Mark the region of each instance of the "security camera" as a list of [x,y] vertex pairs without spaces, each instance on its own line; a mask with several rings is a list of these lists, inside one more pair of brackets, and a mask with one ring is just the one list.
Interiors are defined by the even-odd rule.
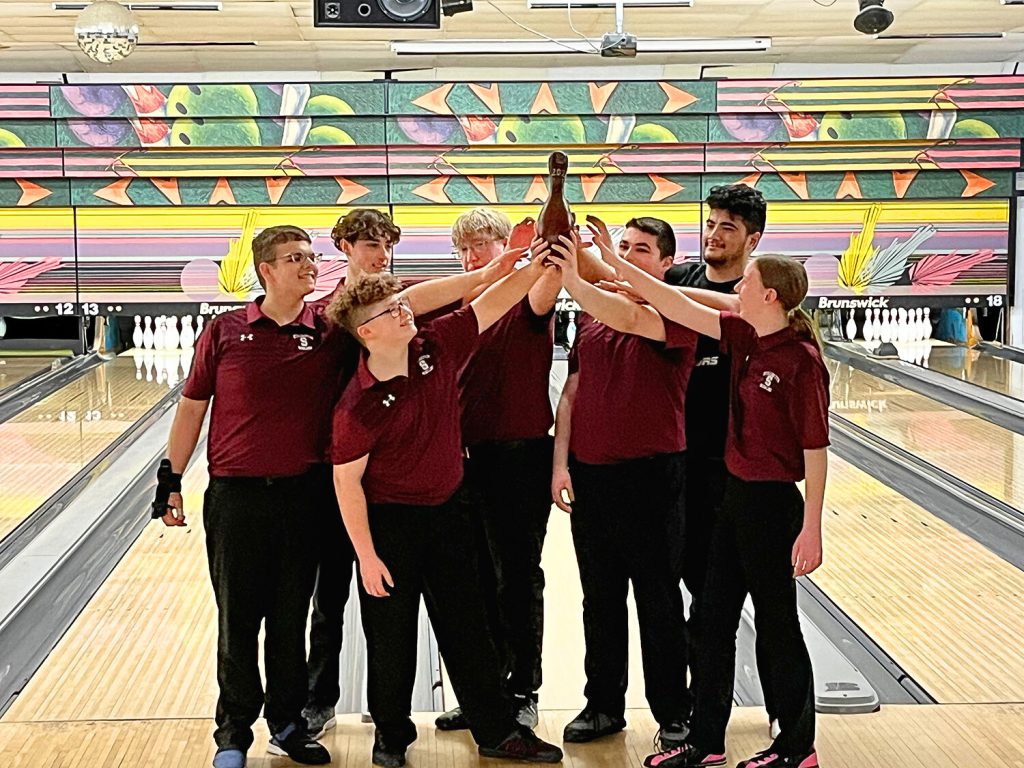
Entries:
[[884,0],[858,0],[860,9],[854,21],[854,26],[857,31],[867,35],[876,35],[888,29],[895,19],[892,12],[884,8]]

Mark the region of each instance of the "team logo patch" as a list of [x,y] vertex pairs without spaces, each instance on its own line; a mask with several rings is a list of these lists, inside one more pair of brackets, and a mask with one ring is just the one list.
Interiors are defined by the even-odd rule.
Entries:
[[699,359],[696,364],[696,367],[708,367],[717,366],[719,362],[719,356],[707,356]]
[[293,334],[293,338],[297,340],[298,344],[297,350],[302,351],[309,351],[313,349],[312,341],[314,337],[312,335],[304,334]]
[[418,358],[417,362],[421,370],[421,375],[426,375],[430,373],[434,370],[434,367],[430,361],[431,356],[428,354],[424,354]]
[[764,390],[768,392],[773,392],[772,386],[776,383],[779,383],[781,380],[779,376],[773,372],[766,371],[761,374],[763,379],[759,386]]

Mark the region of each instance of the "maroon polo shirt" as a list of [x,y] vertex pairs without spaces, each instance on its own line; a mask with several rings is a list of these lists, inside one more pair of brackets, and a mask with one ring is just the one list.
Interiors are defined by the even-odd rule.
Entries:
[[577,460],[589,464],[610,464],[660,454],[685,451],[685,393],[693,366],[697,335],[694,331],[665,319],[666,341],[660,342],[616,331],[583,313],[578,321],[576,339],[569,357],[569,373],[579,373],[578,386],[571,416],[570,452]]
[[747,481],[799,481],[805,478],[803,451],[824,448],[830,445],[828,419],[829,395],[829,376],[816,343],[788,328],[760,338],[753,327],[737,315],[723,311],[721,315],[721,349],[731,356],[732,372],[731,381],[732,401],[725,457],[727,469],[735,476]]
[[244,308],[220,315],[210,322],[196,344],[192,368],[183,389],[183,396],[194,400],[213,400],[207,451],[211,477],[281,477],[299,475],[325,458],[331,409],[355,361],[355,343],[342,330],[330,327],[316,305],[308,304],[293,323],[281,326],[261,312],[262,296]]
[[334,411],[331,458],[334,465],[346,464],[368,454],[369,458],[363,477],[363,486],[368,503],[436,506],[448,500],[460,485],[463,476],[458,395],[458,374],[477,344],[479,332],[475,310],[469,305],[440,318],[422,328],[410,343],[408,375],[379,382],[367,367],[365,353]]
[[553,349],[553,310],[539,317],[531,308],[529,297],[525,297],[481,336],[476,350],[460,375],[460,400],[462,408],[462,433],[464,444],[470,446],[485,442],[501,442],[539,438],[548,434],[554,420],[548,391]]

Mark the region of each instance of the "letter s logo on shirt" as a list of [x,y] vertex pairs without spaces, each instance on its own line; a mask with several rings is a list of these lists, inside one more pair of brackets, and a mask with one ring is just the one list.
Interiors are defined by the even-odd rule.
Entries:
[[434,370],[434,366],[430,362],[430,354],[426,354],[419,357],[417,361],[418,364],[421,369],[421,374],[426,375],[430,373]]
[[764,390],[768,392],[773,392],[772,385],[781,381],[780,377],[776,374],[769,371],[762,372],[763,381],[758,385]]
[[298,343],[298,351],[309,351],[313,349],[312,342],[313,336],[306,334],[293,334],[293,338],[297,339]]

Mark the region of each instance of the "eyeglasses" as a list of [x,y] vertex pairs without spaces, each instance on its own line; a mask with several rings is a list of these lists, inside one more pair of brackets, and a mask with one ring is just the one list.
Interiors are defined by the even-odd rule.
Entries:
[[361,323],[360,326],[364,325],[379,317],[390,314],[392,318],[400,318],[403,309],[411,313],[411,306],[407,298],[402,297],[393,305],[383,311],[372,316]]
[[319,253],[308,254],[303,252],[295,252],[276,257],[274,261],[287,261],[293,264],[300,264],[308,260],[313,264],[319,264],[323,258],[323,254]]
[[476,252],[484,251],[493,243],[501,241],[497,239],[480,239],[467,244],[464,246],[455,246],[452,250],[452,254],[457,257],[460,256],[464,247],[471,251]]

